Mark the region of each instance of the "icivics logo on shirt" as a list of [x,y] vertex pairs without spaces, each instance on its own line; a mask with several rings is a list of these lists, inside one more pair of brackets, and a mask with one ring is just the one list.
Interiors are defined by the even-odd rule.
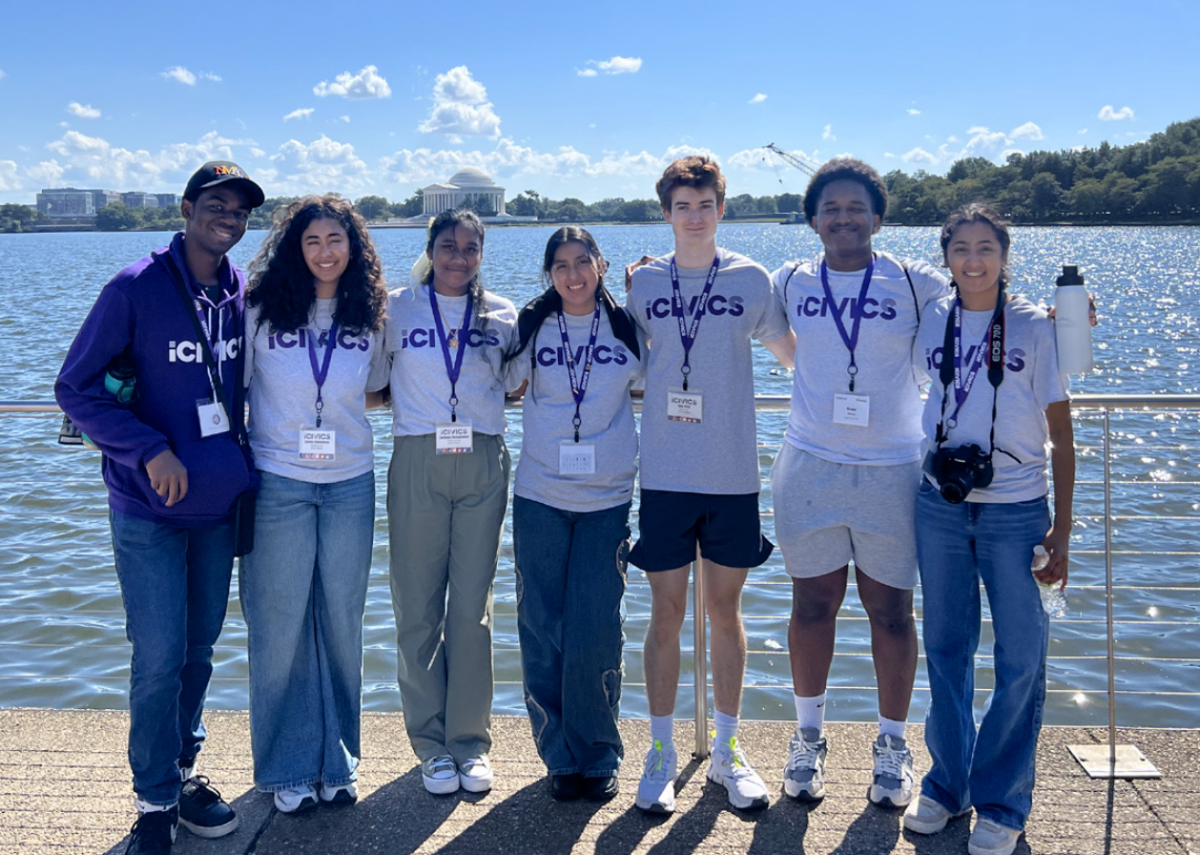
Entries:
[[863,301],[860,308],[858,298],[845,297],[833,305],[827,297],[812,295],[796,304],[796,316],[801,317],[826,317],[835,312],[839,317],[853,319],[860,316],[865,319],[878,319],[889,322],[897,317],[896,302],[893,298],[886,298],[881,301],[868,297]]
[[[1011,371],[1020,373],[1026,365],[1026,352],[1020,348],[1012,348],[1005,351],[1005,369]],[[925,348],[926,371],[932,374],[940,370],[942,363],[943,347],[939,346],[931,349]],[[968,347],[963,363],[964,366],[969,366],[973,362],[978,345]]]
[[[288,349],[298,347],[307,349],[308,343],[311,333],[305,329],[301,329],[294,332],[281,332],[273,334],[268,337],[268,349],[273,350],[277,348]],[[364,352],[368,351],[370,347],[370,341],[369,337],[353,334],[347,331],[339,331],[336,337],[336,347],[345,350],[357,349]],[[322,332],[317,338],[315,346],[319,348],[327,347],[328,340],[328,332]]]
[[[733,317],[737,317],[744,314],[743,296],[735,295],[729,297],[719,294],[711,294],[707,302],[706,315],[721,316],[727,314]],[[645,307],[647,319],[656,318],[664,318],[672,316],[672,299],[664,297],[646,301]],[[689,316],[694,316],[699,295],[691,297],[688,306]]]
[[[173,363],[204,363],[204,357],[201,343],[197,341],[172,341],[168,341],[168,362]],[[218,341],[215,346],[213,356],[219,362],[237,359],[242,346],[242,336],[231,339]]]
[[[610,347],[606,345],[598,345],[595,349],[593,355],[593,362],[602,365],[612,363],[619,365],[626,365],[629,361],[629,354],[626,348],[621,345]],[[537,362],[539,366],[547,367],[566,364],[564,347],[540,347],[537,352]],[[575,348],[574,362],[577,367],[582,368],[586,355],[586,345],[580,345]]]
[[[401,329],[401,349],[435,347],[440,346],[435,328],[417,328],[412,330],[406,329]],[[472,328],[465,336],[468,346],[476,348],[487,346],[497,348],[500,344],[500,339],[497,333],[491,329],[484,331]]]

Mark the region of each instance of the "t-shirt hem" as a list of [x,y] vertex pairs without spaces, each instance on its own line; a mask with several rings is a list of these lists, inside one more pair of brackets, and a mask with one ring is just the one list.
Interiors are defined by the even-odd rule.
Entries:
[[785,436],[785,441],[798,450],[805,452],[828,462],[849,465],[878,466],[882,467],[906,465],[921,461],[922,457],[919,448],[912,453],[901,457],[868,459],[862,458],[852,458],[841,455],[832,454],[828,449],[804,444],[789,436]]

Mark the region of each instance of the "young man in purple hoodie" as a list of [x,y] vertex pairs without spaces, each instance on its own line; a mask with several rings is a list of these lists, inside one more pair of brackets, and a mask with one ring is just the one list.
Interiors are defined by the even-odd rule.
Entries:
[[[102,451],[102,475],[108,490],[115,565],[126,613],[126,634],[132,645],[129,754],[138,813],[126,853],[168,853],[179,822],[201,837],[220,837],[236,829],[237,817],[204,776],[194,776],[196,756],[204,742],[203,704],[212,669],[213,647],[225,618],[235,546],[234,506],[238,496],[253,487],[254,466],[240,443],[242,412],[230,412],[242,374],[244,276],[225,255],[244,235],[251,210],[263,204],[265,194],[235,163],[210,161],[189,179],[181,206],[186,228],[167,246],[124,269],[103,288],[68,353],[54,390],[64,412]],[[137,391],[126,404],[105,383],[113,362],[132,366]],[[182,280],[187,296],[181,295],[172,266]]]

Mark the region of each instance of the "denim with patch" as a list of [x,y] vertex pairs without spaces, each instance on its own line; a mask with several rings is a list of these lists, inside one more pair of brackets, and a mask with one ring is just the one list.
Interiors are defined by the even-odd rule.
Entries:
[[629,549],[629,503],[600,511],[574,512],[561,510],[516,495],[512,504],[518,606],[518,625],[526,704],[539,754],[551,775],[582,774],[586,777],[615,775],[623,757],[623,747],[617,725],[623,668],[623,605]]
[[[1047,498],[1015,503],[947,503],[929,483],[922,482],[917,501],[916,536],[923,597],[923,634],[931,696],[924,737],[934,763],[922,782],[922,793],[955,814],[972,806],[978,814],[1011,829],[1023,830],[1031,805],[1035,774],[1035,753],[1043,715],[1049,625],[1031,571],[1032,551],[1051,528]],[[995,686],[977,729],[974,716],[975,658],[981,632],[981,580],[992,619]]]

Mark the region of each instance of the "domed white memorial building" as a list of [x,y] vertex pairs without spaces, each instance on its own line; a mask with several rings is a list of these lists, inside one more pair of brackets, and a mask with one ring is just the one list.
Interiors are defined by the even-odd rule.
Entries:
[[427,217],[433,217],[447,210],[461,207],[465,204],[473,202],[472,207],[490,209],[494,216],[505,217],[505,188],[499,186],[481,169],[474,167],[464,167],[444,183],[436,183],[423,188],[423,214]]

